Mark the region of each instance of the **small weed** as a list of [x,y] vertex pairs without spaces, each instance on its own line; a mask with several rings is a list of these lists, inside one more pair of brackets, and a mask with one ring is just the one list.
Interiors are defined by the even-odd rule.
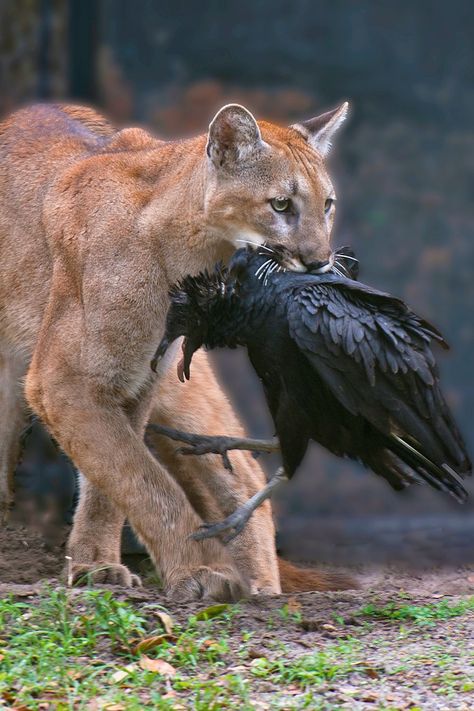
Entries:
[[331,646],[325,651],[317,652],[290,660],[280,657],[271,661],[265,657],[255,659],[252,664],[251,671],[254,676],[267,679],[277,684],[299,684],[304,687],[311,685],[318,685],[324,682],[345,676],[355,669],[355,652],[359,645],[358,640],[352,639],[340,644]]
[[445,620],[460,616],[469,611],[474,611],[474,596],[467,599],[454,602],[447,600],[442,600],[438,602],[424,605],[402,605],[392,602],[382,606],[370,604],[362,608],[357,614],[369,618],[381,619],[399,621],[411,621],[421,625],[427,625],[434,624],[434,620]]
[[298,609],[295,610],[291,605],[285,604],[282,608],[278,610],[279,615],[283,620],[288,621],[292,621],[296,623],[301,623],[302,617],[302,612]]

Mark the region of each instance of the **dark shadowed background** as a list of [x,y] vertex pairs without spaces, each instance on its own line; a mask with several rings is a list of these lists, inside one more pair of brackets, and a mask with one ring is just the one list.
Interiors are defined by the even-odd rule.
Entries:
[[[474,442],[471,414],[474,408],[473,349],[474,329],[473,239],[474,137],[473,53],[474,4],[457,0],[333,1],[229,0],[225,2],[97,0],[0,0],[0,110],[3,114],[26,102],[70,98],[99,106],[119,124],[142,123],[161,136],[176,137],[204,131],[215,110],[231,100],[243,103],[258,116],[288,123],[302,119],[349,99],[352,105],[352,118],[338,141],[332,165],[340,201],[334,244],[352,244],[361,260],[363,280],[402,296],[418,311],[439,326],[453,346],[452,353],[440,355],[445,393],[461,424],[472,453]],[[474,503],[462,507],[425,488],[396,495],[372,474],[330,456],[314,446],[297,476],[276,504],[282,548],[295,556],[344,562],[398,560],[472,562]],[[268,434],[271,430],[261,394],[242,353],[218,354],[219,369],[253,435]],[[64,500],[70,495],[65,465],[38,431],[30,440],[17,478],[19,491],[33,486],[38,497],[60,489]]]

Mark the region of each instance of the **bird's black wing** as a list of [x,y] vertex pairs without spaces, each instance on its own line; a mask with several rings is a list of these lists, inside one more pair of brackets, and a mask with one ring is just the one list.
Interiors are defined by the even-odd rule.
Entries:
[[467,472],[470,466],[461,437],[440,391],[438,374],[430,343],[431,339],[442,340],[439,332],[414,314],[399,300],[348,280],[333,280],[326,283],[320,282],[293,289],[291,298],[286,299],[288,324],[290,335],[341,404],[354,416],[362,416],[377,430],[390,435],[402,447],[412,447],[430,461],[460,472]]

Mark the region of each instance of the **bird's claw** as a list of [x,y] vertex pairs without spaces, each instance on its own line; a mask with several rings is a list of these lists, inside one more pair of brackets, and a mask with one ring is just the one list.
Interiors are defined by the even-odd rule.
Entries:
[[221,537],[222,543],[227,544],[242,532],[251,515],[252,512],[238,510],[225,519],[214,524],[207,523],[203,523],[199,528],[191,537],[195,540],[201,540],[217,536],[225,531],[227,534]]
[[227,447],[223,445],[219,447],[205,443],[199,444],[191,444],[185,447],[181,447],[177,450],[178,454],[187,455],[217,454],[221,456],[224,468],[233,474],[233,468],[228,453]]

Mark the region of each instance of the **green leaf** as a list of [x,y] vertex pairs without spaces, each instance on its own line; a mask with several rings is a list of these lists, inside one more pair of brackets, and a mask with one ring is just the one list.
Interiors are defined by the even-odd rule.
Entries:
[[213,605],[202,610],[195,615],[195,619],[199,621],[208,620],[222,615],[229,609],[230,605],[226,603],[219,604]]

